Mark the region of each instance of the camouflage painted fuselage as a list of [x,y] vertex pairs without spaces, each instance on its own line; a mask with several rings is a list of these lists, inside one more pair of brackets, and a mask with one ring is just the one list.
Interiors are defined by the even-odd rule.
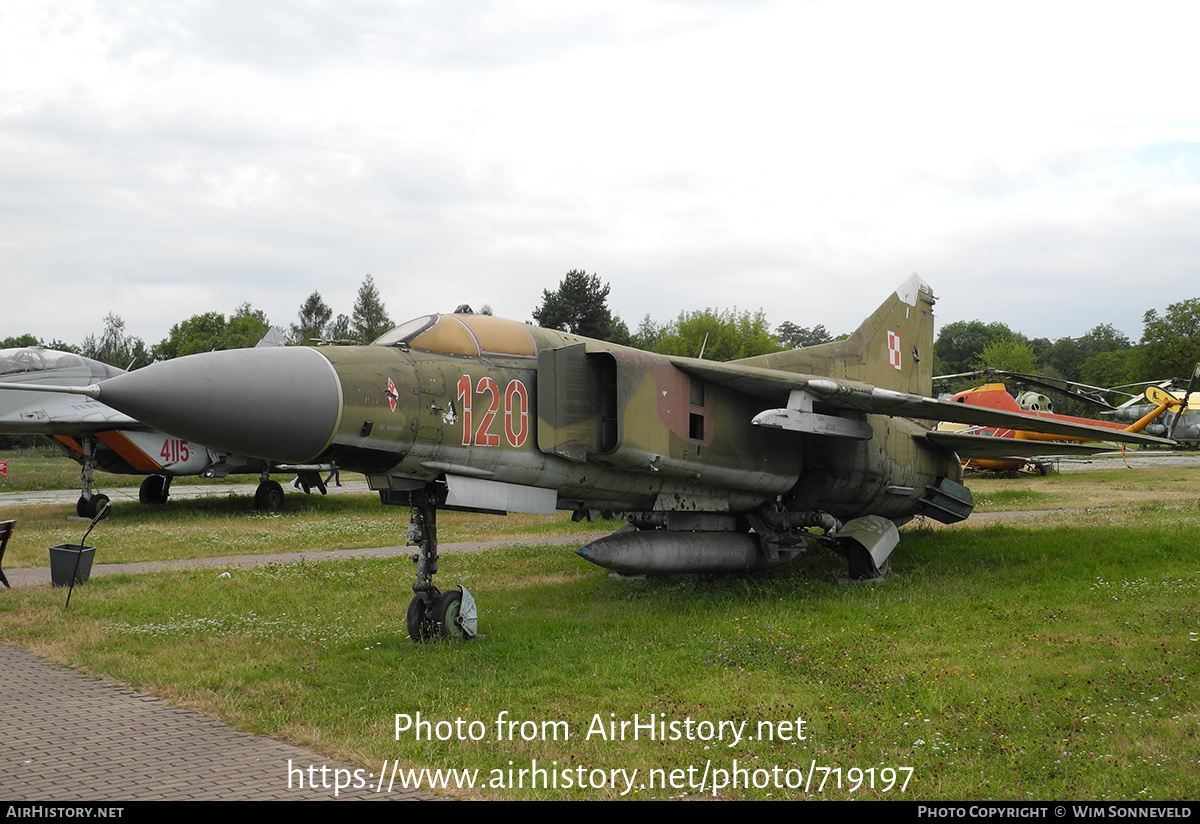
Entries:
[[[341,401],[336,428],[322,453],[294,459],[328,461],[366,473],[375,489],[403,491],[446,474],[556,491],[556,508],[578,510],[745,512],[782,497],[790,510],[824,510],[842,519],[873,513],[901,521],[920,511],[924,488],[944,477],[959,478],[958,461],[913,439],[924,429],[904,419],[867,415],[871,439],[833,438],[754,426],[751,421],[773,401],[688,374],[673,359],[483,316],[445,315],[403,345],[320,349],[338,377]],[[785,391],[773,403],[787,403]]]

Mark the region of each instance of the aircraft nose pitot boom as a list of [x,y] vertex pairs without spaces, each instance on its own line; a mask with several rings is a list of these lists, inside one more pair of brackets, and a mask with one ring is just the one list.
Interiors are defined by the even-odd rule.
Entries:
[[167,433],[222,450],[280,462],[300,463],[314,459],[330,445],[339,421],[342,405],[341,383],[331,362],[315,349],[299,347],[271,347],[210,352],[163,362],[102,382],[98,396],[103,402]]

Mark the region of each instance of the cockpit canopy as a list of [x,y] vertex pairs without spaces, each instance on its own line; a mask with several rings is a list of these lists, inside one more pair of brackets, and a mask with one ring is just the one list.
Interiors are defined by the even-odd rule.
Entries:
[[518,322],[486,315],[466,314],[432,314],[419,317],[403,323],[374,341],[372,345],[409,347],[415,349],[472,357],[488,354],[524,357],[537,357],[537,346],[528,328]]
[[33,373],[40,374],[51,372],[60,373],[69,373],[73,376],[80,375],[90,375],[92,379],[99,380],[121,374],[124,370],[71,353],[37,347],[0,349],[0,376],[16,376]]

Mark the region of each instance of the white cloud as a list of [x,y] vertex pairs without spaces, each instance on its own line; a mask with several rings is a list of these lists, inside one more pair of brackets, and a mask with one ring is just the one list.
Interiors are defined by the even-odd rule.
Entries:
[[1181,3],[1124,7],[1089,4],[683,3],[408,2],[123,4],[19,1],[0,6],[0,232],[5,287],[3,332],[81,340],[111,309],[151,343],[191,313],[232,310],[247,299],[285,325],[313,288],[347,315],[364,273],[373,273],[394,320],[470,301],[524,319],[569,268],[586,268],[612,283],[611,304],[633,325],[648,311],[661,321],[700,306],[764,307],[770,319],[847,331],[914,268],[937,288],[941,319],[1000,319],[1032,336],[1076,335],[1106,321],[1137,337],[1142,311],[1195,295],[1200,113],[1189,85],[1197,70]]

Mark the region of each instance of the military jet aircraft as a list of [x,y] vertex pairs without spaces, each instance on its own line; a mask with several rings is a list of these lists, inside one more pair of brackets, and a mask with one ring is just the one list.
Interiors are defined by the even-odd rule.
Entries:
[[[94,488],[93,474],[97,470],[119,474],[143,475],[138,498],[144,504],[166,503],[172,478],[194,474],[214,479],[242,473],[260,474],[262,480],[256,494],[256,507],[276,512],[283,504],[283,489],[268,477],[266,460],[218,451],[188,440],[166,434],[94,400],[65,398],[60,394],[42,391],[44,385],[90,385],[122,374],[126,371],[82,356],[41,347],[28,347],[0,350],[0,380],[18,380],[27,385],[26,391],[0,393],[0,433],[44,435],[58,444],[65,453],[81,465],[81,494],[75,509],[81,517],[93,518],[110,499]],[[314,470],[304,474],[307,481],[320,480]]]
[[407,624],[412,639],[472,637],[478,630],[473,597],[465,590],[441,592],[435,585],[437,509],[545,513],[569,509],[579,520],[605,512],[626,512],[627,526],[578,550],[586,560],[625,573],[738,572],[776,567],[814,543],[846,556],[853,577],[876,577],[887,570],[900,525],[918,515],[950,523],[968,517],[974,505],[955,452],[958,435],[932,432],[910,419],[936,419],[991,426],[1020,426],[1063,435],[1154,443],[1162,439],[1059,421],[931,399],[934,295],[915,273],[844,341],[724,363],[659,355],[489,316],[462,313],[424,315],[403,324],[367,346],[243,349],[188,356],[63,392],[85,394],[176,436],[276,462],[328,461],[364,473],[385,504],[410,506],[409,542],[420,547]]

